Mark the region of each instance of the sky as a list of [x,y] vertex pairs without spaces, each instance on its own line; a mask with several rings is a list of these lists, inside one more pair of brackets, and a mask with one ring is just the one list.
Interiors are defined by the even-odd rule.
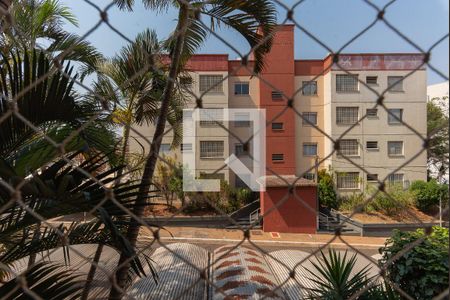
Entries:
[[[362,0],[306,0],[295,9],[294,14],[295,20],[303,27],[335,51],[339,49],[353,37],[375,20],[377,12]],[[449,32],[449,0],[397,0],[387,10],[385,17],[391,24],[420,47],[426,51]],[[139,33],[148,28],[155,30],[162,41],[175,29],[177,12],[173,10],[159,14],[144,8],[140,0],[136,0],[133,12],[121,11],[115,6],[108,11],[108,17],[111,24],[131,40]],[[380,22],[361,37],[347,47],[343,52],[352,53],[370,53],[385,52],[389,53],[404,52],[417,52],[417,50],[385,25]],[[111,57],[129,42],[113,32],[105,23],[99,28],[86,38],[105,55]],[[99,13],[90,5],[83,0],[62,0],[60,1],[70,7],[79,20],[79,27],[67,26],[69,31],[83,35],[99,21]],[[323,58],[328,54],[328,50],[324,48],[297,28],[295,36],[295,54],[297,59],[318,59]],[[449,67],[449,39],[447,38],[433,50],[431,64],[448,77]],[[230,59],[234,59],[240,56],[224,43],[211,36],[198,53],[225,53],[230,55]],[[222,26],[217,33],[242,53],[248,52],[249,47],[240,34]],[[433,84],[442,82],[446,80],[429,69],[428,83]],[[286,10],[277,5],[279,23],[283,22],[286,17]],[[111,2],[107,0],[90,0],[101,8],[105,7]],[[390,0],[372,0],[371,2],[380,8]],[[292,0],[279,0],[288,7],[292,7],[297,1]]]

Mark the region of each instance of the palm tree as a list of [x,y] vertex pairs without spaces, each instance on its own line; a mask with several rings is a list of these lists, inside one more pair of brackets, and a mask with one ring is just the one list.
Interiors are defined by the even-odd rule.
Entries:
[[[201,14],[211,19],[212,30],[217,27],[213,25],[224,24],[240,33],[254,50],[255,63],[254,72],[260,72],[264,65],[263,56],[270,51],[272,41],[271,34],[276,24],[276,8],[270,0],[213,0],[206,1],[196,0],[192,1],[170,0],[142,0],[148,8],[160,11],[164,11],[171,7],[175,7],[179,10],[177,27],[167,42],[170,49],[170,66],[168,72],[168,78],[173,80],[167,80],[162,96],[160,111],[152,143],[150,152],[147,158],[139,192],[136,202],[136,207],[132,212],[138,217],[143,217],[144,210],[141,204],[150,188],[156,165],[169,110],[171,99],[175,85],[174,81],[178,76],[183,65],[189,58],[205,41],[208,36],[208,30],[199,20]],[[126,253],[122,253],[119,262],[120,267],[116,274],[119,289],[113,287],[109,299],[121,299],[123,295],[123,290],[126,285],[126,276],[129,266],[125,263],[129,258]],[[132,245],[136,244],[140,226],[136,221],[132,223],[126,236]],[[115,0],[119,7],[131,9],[135,0]]]
[[309,293],[308,299],[342,300],[348,299],[371,284],[374,278],[369,277],[370,267],[366,266],[356,273],[354,271],[357,260],[356,254],[348,258],[348,254],[347,250],[343,255],[341,253],[331,249],[328,255],[321,252],[321,256],[317,261],[310,261],[314,268],[305,270],[312,276],[309,278],[316,286],[308,291]]
[[[64,243],[59,233],[64,232],[70,244],[96,243],[100,245],[107,245],[134,257],[135,250],[122,235],[127,231],[129,219],[117,205],[110,201],[103,202],[107,194],[106,186],[114,193],[116,201],[129,209],[134,208],[138,186],[132,182],[114,184],[118,180],[115,176],[124,166],[114,166],[110,157],[115,157],[106,151],[114,148],[115,134],[109,130],[107,119],[103,120],[101,116],[97,121],[80,130],[79,134],[73,135],[64,148],[66,155],[62,157],[55,147],[44,138],[44,134],[58,143],[67,138],[72,131],[81,127],[92,114],[96,115],[102,110],[91,102],[81,101],[72,89],[74,82],[63,76],[61,72],[52,73],[33,88],[27,91],[28,85],[51,69],[52,65],[42,52],[34,51],[30,54],[11,54],[10,59],[3,58],[3,66],[0,70],[0,138],[0,204],[2,211],[0,218],[0,263],[4,266],[25,257],[29,257],[29,267],[33,268],[35,254],[58,247]],[[42,220],[47,221],[58,217],[92,211],[96,219],[87,224],[74,224],[67,230],[61,226],[55,230],[41,225]],[[132,262],[131,272],[135,275],[146,275],[139,258]],[[21,202],[13,201],[11,191],[6,185],[19,190]],[[32,129],[17,116],[15,110],[36,128]],[[44,266],[35,272],[42,274],[52,267]],[[72,68],[68,64],[64,70],[68,74],[72,74]],[[10,278],[3,272],[1,276],[4,280]],[[150,197],[147,197],[145,206],[149,204]],[[151,274],[155,274],[150,263]],[[39,282],[36,287],[43,288]],[[40,292],[49,292],[41,289]]]
[[63,26],[67,23],[78,27],[78,21],[67,6],[62,5],[58,0],[19,0],[11,2],[9,10],[14,22],[13,26],[3,21],[3,28],[0,40],[0,49],[4,54],[9,53],[12,49],[26,51],[38,47],[44,49],[56,56],[68,49],[69,51],[62,57],[66,60],[73,60],[81,63],[82,67],[80,71],[81,78],[95,70],[95,66],[102,60],[102,55],[91,45],[87,42],[82,40],[76,34],[72,34],[64,30]]
[[[113,103],[115,108],[113,112],[113,120],[123,128],[120,161],[123,165],[129,165],[128,151],[131,127],[135,125],[149,125],[157,122],[162,95],[166,83],[166,79],[163,73],[154,70],[166,68],[161,61],[162,49],[154,31],[147,30],[138,35],[133,43],[123,48],[117,56],[110,60],[106,61],[99,66],[99,79],[94,84],[94,93],[91,97],[95,99],[99,96]],[[173,146],[180,144],[182,127],[179,121],[182,116],[182,110],[185,102],[183,92],[177,88],[172,95],[167,120],[174,130]],[[147,70],[142,70],[143,66],[147,66]]]
[[[13,166],[22,177],[51,161],[59,155],[59,150],[44,137],[48,137],[58,144],[71,137],[66,143],[64,150],[69,153],[83,149],[85,154],[100,152],[108,154],[112,164],[115,164],[115,150],[116,137],[108,121],[108,116],[104,116],[102,108],[99,104],[88,100],[81,100],[78,94],[73,91],[74,80],[70,80],[59,71],[41,81],[33,88],[28,90],[29,85],[52,69],[52,65],[43,52],[34,51],[30,54],[10,53],[8,57],[2,55],[0,73],[0,117],[1,121],[0,126],[0,156]],[[15,105],[20,115],[34,125],[39,131],[33,129],[12,113]],[[72,76],[73,68],[68,63],[64,69],[65,73]],[[85,124],[92,116],[97,116],[96,121]],[[79,134],[70,135],[76,130],[80,130]]]

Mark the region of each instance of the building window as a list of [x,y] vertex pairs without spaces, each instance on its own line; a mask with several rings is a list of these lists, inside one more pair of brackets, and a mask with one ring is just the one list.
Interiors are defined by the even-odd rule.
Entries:
[[220,158],[224,157],[224,142],[222,141],[201,141],[200,144],[200,157],[203,158]]
[[235,89],[234,91],[235,95],[249,95],[249,83],[247,82],[237,82],[239,83],[235,83],[234,88]]
[[367,182],[377,182],[378,180],[378,174],[367,174]]
[[369,85],[378,85],[378,77],[376,76],[367,76],[366,79],[366,83]]
[[358,140],[349,139],[347,140],[341,140],[339,144],[340,146],[340,150],[338,151],[338,155],[353,156],[359,156],[359,145]]
[[392,92],[403,92],[404,90],[403,86],[404,78],[403,76],[389,76],[388,79],[388,83],[389,91]]
[[223,76],[221,75],[201,75],[199,76],[200,80],[200,92],[203,93],[207,92],[208,93],[223,93]]
[[275,130],[279,131],[284,129],[284,123],[272,123],[272,129]]
[[302,86],[302,91],[303,95],[308,96],[317,95],[317,81],[303,81]]
[[241,156],[246,153],[245,149],[243,144],[235,144],[235,155],[239,157],[240,156]]
[[359,173],[357,172],[349,172],[347,173],[337,173],[337,185],[338,189],[359,189],[360,187],[360,182]]
[[337,107],[336,110],[336,120],[337,124],[342,125],[352,125],[358,123],[359,119],[359,108],[357,107]]
[[392,142],[388,142],[388,155],[391,156],[403,156],[404,143],[401,141],[390,141]]
[[171,149],[171,145],[169,144],[161,144],[160,151],[163,154],[167,154],[169,153]]
[[315,179],[315,174],[313,173],[308,173],[304,174],[303,178],[305,179],[314,181]]
[[200,179],[211,180],[219,180],[224,181],[225,179],[225,174],[221,173],[211,174],[213,173],[201,173],[200,175]]
[[336,91],[339,92],[346,93],[344,92],[349,92],[351,93],[360,91],[359,90],[359,88],[358,75],[353,75],[343,74],[341,75],[336,75]]
[[377,118],[378,116],[378,109],[367,109],[366,113],[368,118]]
[[368,141],[366,147],[369,150],[377,150],[379,149],[378,142],[376,141]]
[[192,144],[188,143],[190,144],[181,144],[181,151],[183,152],[192,151],[193,147]]
[[391,174],[390,176],[389,174],[388,181],[389,185],[404,185],[404,174]]
[[283,100],[283,96],[282,92],[278,91],[272,91],[272,100]]
[[235,121],[234,122],[234,126],[237,127],[250,127],[251,125],[250,118],[250,114],[248,113],[236,113],[234,116]]
[[221,124],[223,124],[223,109],[205,109],[200,111],[200,126],[203,127],[220,127]]
[[301,115],[303,115],[303,126],[313,126],[318,124],[318,120],[317,113],[315,112],[305,112]]
[[307,143],[303,144],[303,155],[306,156],[317,156],[318,152],[318,145],[315,143]]
[[389,109],[388,112],[388,123],[392,125],[393,124],[402,124],[403,118],[403,109]]
[[284,161],[284,154],[272,154],[272,161]]
[[193,81],[191,77],[182,77],[179,79],[179,83],[182,89],[189,90],[192,88]]

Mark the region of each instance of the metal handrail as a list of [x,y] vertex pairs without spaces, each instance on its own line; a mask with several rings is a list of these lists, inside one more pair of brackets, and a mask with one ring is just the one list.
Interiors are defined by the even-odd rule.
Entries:
[[[249,217],[250,224],[253,224],[253,220],[258,220],[260,215],[260,208],[258,208],[258,209],[252,212]],[[256,218],[254,217],[256,214]]]

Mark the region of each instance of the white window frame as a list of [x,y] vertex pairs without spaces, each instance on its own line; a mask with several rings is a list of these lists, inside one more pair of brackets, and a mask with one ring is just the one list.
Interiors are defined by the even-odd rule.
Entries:
[[[377,86],[378,84],[378,76],[366,76],[366,84],[370,86]],[[369,82],[372,81],[368,79],[375,79],[375,82]]]
[[[234,85],[234,95],[237,96],[248,96],[250,93],[250,84],[251,83],[242,81],[243,82],[235,82]],[[247,86],[247,93],[244,93],[242,88],[243,86]],[[239,90],[238,92],[238,88],[239,86]]]
[[[367,109],[366,112],[367,118],[371,119],[378,118],[378,109]],[[375,114],[372,113],[372,114],[369,112],[374,112]]]
[[[379,178],[379,175],[377,174],[367,174],[367,179],[366,177],[367,182],[371,183],[372,182],[378,182]],[[376,177],[376,179],[372,179],[372,178],[369,179],[370,176],[372,176]]]
[[[388,76],[388,84],[389,92],[394,93],[400,93],[404,92],[404,85],[405,77],[403,76]],[[392,87],[390,86],[393,85]]]
[[[318,143],[303,143],[303,156],[308,157],[316,157],[318,154]],[[308,147],[314,147],[315,149],[314,154],[313,151],[310,152]]]
[[317,81],[303,81],[302,84],[302,95],[307,96],[314,96],[318,95],[318,86]]
[[405,178],[404,174],[400,173],[396,173],[394,174],[390,174],[388,177],[388,184],[392,186],[393,185],[399,185],[400,185],[400,183],[403,188],[405,184]]
[[337,74],[336,77],[336,92],[339,93],[358,93],[359,91],[359,75],[357,74]]
[[162,142],[160,149],[160,153],[165,154],[167,154],[171,152],[171,144],[163,143]]
[[273,101],[282,101],[283,99],[283,93],[280,91],[272,91],[271,96]]
[[339,125],[353,125],[359,122],[359,107],[336,107],[336,124]]
[[193,150],[193,145],[190,143],[186,144],[181,144],[180,148],[181,150],[181,152],[189,152]]
[[344,139],[339,142],[340,148],[338,152],[338,156],[355,157],[359,157],[360,155],[360,148],[359,141],[356,139]]
[[235,113],[234,118],[235,116],[234,123],[234,127],[239,128],[246,128],[251,127],[250,114],[248,113]]
[[244,144],[240,143],[236,143],[235,146],[235,155],[239,157],[240,156],[246,153],[244,148]]
[[[318,113],[316,112],[305,112],[301,115],[303,116],[302,122],[303,126],[307,127],[316,126],[318,125]],[[315,121],[316,122],[311,122],[311,119],[312,117]],[[310,122],[312,123],[308,123],[306,120],[310,121]]]
[[199,76],[199,91],[202,93],[223,94],[223,75],[215,74],[202,74],[200,75]]
[[337,173],[337,188],[341,190],[360,190],[360,173],[358,172],[339,172],[341,173]]
[[[404,156],[404,142],[402,141],[388,141],[388,156],[395,157]],[[400,152],[396,151],[393,154],[391,150],[394,149],[394,145],[392,144],[397,143],[401,145],[401,150]],[[400,147],[395,147],[397,149]]]
[[314,181],[316,177],[315,173],[308,172],[310,173],[305,173],[303,176],[303,178],[309,180]]
[[223,125],[224,114],[224,110],[220,108],[219,109],[215,108],[209,108],[200,111],[200,126],[209,128],[214,127],[222,127],[219,125]]
[[[377,141],[367,141],[366,144],[366,149],[370,151],[378,151],[379,149],[379,142]],[[375,145],[376,142],[376,147],[369,147],[369,143],[371,145]]]
[[[275,162],[284,162],[285,158],[284,154],[279,153],[276,153],[272,154],[272,161]],[[279,158],[281,159],[278,159]]]
[[225,153],[225,142],[223,141],[200,141],[200,158],[203,159],[214,159],[223,158]]
[[[284,128],[284,123],[280,122],[273,122],[272,125],[272,130],[277,131],[282,131],[286,128]],[[274,128],[274,125],[281,125],[281,128]]]
[[[404,114],[404,110],[403,109],[399,109],[395,108],[397,109],[389,109],[388,116],[388,124],[391,125],[401,125],[403,121]],[[398,121],[397,118],[393,117],[392,114],[400,118],[399,119]],[[399,116],[396,114],[397,110],[400,114],[400,116]]]

